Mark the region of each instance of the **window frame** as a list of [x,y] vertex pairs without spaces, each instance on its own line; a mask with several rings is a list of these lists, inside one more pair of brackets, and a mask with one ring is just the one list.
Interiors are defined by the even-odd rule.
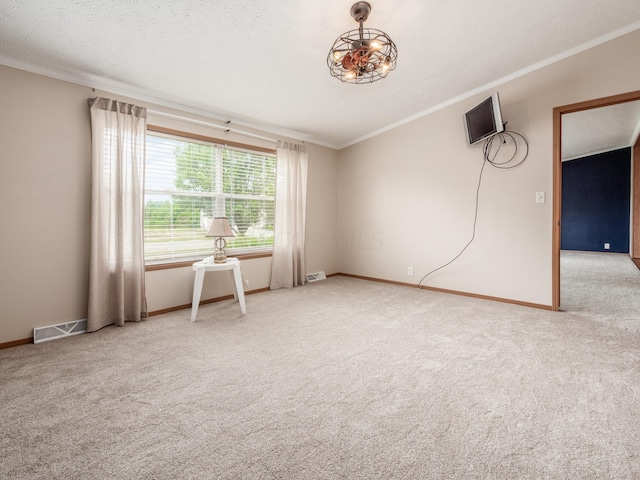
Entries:
[[[168,135],[180,138],[186,141],[192,140],[205,142],[220,146],[243,150],[253,153],[271,155],[275,157],[276,153],[276,149],[241,143],[242,142],[231,141],[200,134],[160,126],[151,124],[147,124],[147,135],[151,133],[156,133]],[[150,271],[175,268],[179,268],[189,266],[205,257],[200,255],[194,255],[190,257],[174,259],[145,260],[145,271]],[[273,246],[269,247],[259,247],[252,251],[243,248],[241,253],[233,254],[231,249],[229,253],[242,260],[257,258],[272,257]],[[275,195],[274,197],[274,212],[275,210]],[[276,177],[273,181],[277,181],[277,172]]]

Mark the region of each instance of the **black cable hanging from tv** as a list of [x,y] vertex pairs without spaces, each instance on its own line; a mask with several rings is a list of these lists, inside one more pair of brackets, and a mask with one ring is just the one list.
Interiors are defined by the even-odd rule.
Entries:
[[[525,137],[521,134],[517,132],[504,129],[504,131],[487,138],[483,145],[483,158],[494,167],[500,169],[509,169],[517,167],[525,161],[528,155],[528,143]],[[511,157],[501,162],[496,160],[496,158],[504,146],[510,143],[509,139],[513,142],[514,150]],[[516,163],[511,163],[517,160],[519,151],[518,144],[518,138],[522,140],[525,150],[521,160]],[[492,154],[494,143],[499,136],[498,145],[495,150],[495,153]]]
[[[479,196],[483,173],[486,165],[489,164],[495,168],[505,170],[514,168],[522,164],[528,156],[528,143],[525,137],[521,134],[517,132],[508,130],[504,130],[485,139],[483,146],[483,161],[479,176],[478,183],[476,190],[476,197],[472,235],[469,241],[456,256],[446,263],[432,270],[422,277],[418,283],[416,288],[421,288],[423,282],[427,277],[451,264],[460,257],[471,244],[475,238],[479,204]],[[500,161],[497,158],[503,147],[512,142],[514,146],[514,150],[511,156],[507,159]],[[521,139],[524,144],[524,153],[519,161],[516,161],[520,150],[518,147],[518,139]],[[497,140],[497,147],[493,146]]]

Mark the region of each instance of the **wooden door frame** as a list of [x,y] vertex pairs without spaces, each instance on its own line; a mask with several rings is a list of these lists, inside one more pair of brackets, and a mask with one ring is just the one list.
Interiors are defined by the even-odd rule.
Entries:
[[[631,92],[553,108],[553,212],[552,257],[552,311],[560,311],[560,261],[561,239],[561,215],[562,175],[562,159],[561,155],[562,149],[561,141],[562,135],[562,115],[602,107],[640,100],[640,90]],[[632,235],[632,251],[636,257],[640,256],[640,146],[640,142],[637,141],[634,147],[633,206],[632,219],[633,224]]]
[[633,188],[632,192],[633,197],[632,210],[632,226],[631,255],[633,259],[640,259],[640,135],[639,135],[633,147]]

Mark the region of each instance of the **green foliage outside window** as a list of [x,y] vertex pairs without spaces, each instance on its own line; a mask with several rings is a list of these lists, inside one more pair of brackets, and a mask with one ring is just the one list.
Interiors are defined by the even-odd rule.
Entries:
[[204,236],[214,216],[219,215],[227,216],[237,236],[228,240],[229,248],[262,247],[273,245],[274,198],[275,194],[275,156],[180,140],[155,139],[160,147],[148,147],[147,174],[145,206],[145,250],[147,259],[186,255],[193,251],[195,256],[200,251],[208,253],[214,240]]

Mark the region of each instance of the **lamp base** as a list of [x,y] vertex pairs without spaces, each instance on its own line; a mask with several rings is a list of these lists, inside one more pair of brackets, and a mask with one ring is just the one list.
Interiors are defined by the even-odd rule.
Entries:
[[215,249],[213,257],[214,263],[220,264],[221,263],[226,263],[227,259],[226,248],[226,240],[222,237],[217,237],[215,240]]

